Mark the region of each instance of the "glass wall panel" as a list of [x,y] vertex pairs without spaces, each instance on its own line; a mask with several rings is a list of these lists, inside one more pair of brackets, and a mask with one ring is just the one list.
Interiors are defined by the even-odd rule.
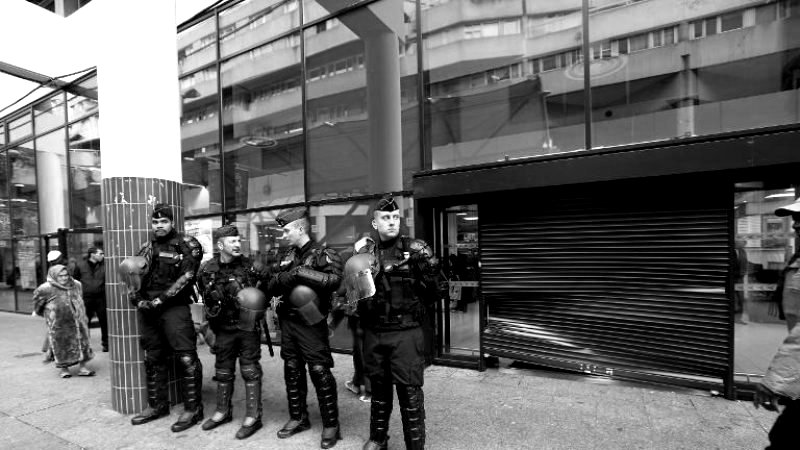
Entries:
[[735,322],[734,327],[734,373],[737,381],[758,382],[768,367],[776,349],[787,335],[787,326],[784,321],[779,319],[777,306],[772,300],[774,292],[786,265],[795,253],[798,244],[797,235],[792,227],[792,217],[778,217],[773,213],[777,208],[792,203],[795,195],[794,189],[788,185],[780,186],[768,186],[762,182],[737,183],[734,204],[735,230],[734,299]]
[[69,220],[68,172],[66,156],[65,133],[62,128],[56,131],[37,138],[35,142],[36,154],[36,169],[37,179],[41,181],[37,186],[37,192],[39,204],[40,233],[47,233],[55,232],[60,228],[69,228]]
[[528,0],[496,0],[491,1],[472,1],[430,2],[422,5],[423,43],[425,47],[423,69],[430,73],[426,89],[427,139],[432,152],[431,158],[433,169],[529,157],[584,148],[583,80],[579,69],[581,58],[581,20],[580,1],[547,2]]
[[244,49],[265,43],[279,35],[299,26],[299,12],[295,0],[284,2],[280,0],[245,0],[225,10],[220,13],[220,51],[223,58]]
[[67,116],[69,121],[73,121],[92,114],[96,114],[98,109],[98,100],[97,77],[95,76],[86,80],[75,86],[71,86],[68,90],[67,95]]
[[11,240],[0,240],[0,310],[7,311],[15,311],[15,281],[12,245]]
[[[410,172],[419,166],[417,96],[415,88],[416,74],[416,55],[407,48],[417,49],[409,40],[414,34],[412,24],[404,23],[402,3],[395,0],[385,0],[329,20],[331,26],[310,28],[304,31],[307,78],[307,169],[309,198],[313,200],[369,194],[384,190],[382,180],[393,177],[398,164],[403,164],[407,171],[405,185],[410,186]],[[393,159],[398,160],[396,165],[382,163]],[[396,8],[386,8],[396,2]]]
[[80,228],[102,226],[101,195],[100,137],[98,127],[99,115],[94,115],[69,126],[69,156],[72,187],[71,196],[71,227]]
[[14,237],[39,235],[38,198],[36,180],[36,170],[35,153],[30,142],[8,149],[10,186],[9,199],[11,210],[11,229]]
[[[303,0],[303,12],[304,18],[303,23],[308,23],[334,13],[346,7],[352,6],[354,4],[358,3],[362,0],[350,1],[326,0]],[[287,8],[297,8],[298,0],[290,0],[287,5]],[[324,31],[325,24],[320,24],[320,25]],[[411,2],[407,1],[404,3],[415,3]]]
[[36,238],[17,239],[14,244],[15,250],[14,260],[16,264],[13,270],[17,291],[17,311],[28,313],[32,312],[32,296],[33,290],[37,288],[38,274],[42,271],[41,264],[40,240]]
[[206,218],[191,219],[185,220],[184,227],[185,233],[196,238],[201,243],[204,252],[203,257],[203,261],[211,259],[216,251],[213,241],[212,234],[214,229],[222,226],[222,221],[221,217],[204,217]]
[[8,169],[8,153],[3,151],[0,155],[0,239],[6,240],[11,238],[11,224],[9,212],[10,212],[10,199],[8,193],[9,172]]
[[5,143],[6,134],[5,131],[5,125],[1,123],[0,124],[0,147],[1,147],[6,144]]
[[227,210],[232,210],[300,202],[304,200],[302,114],[301,110],[302,98],[300,84],[300,41],[298,33],[268,43],[222,63],[223,102],[224,106],[223,121],[225,204]]
[[214,61],[216,58],[216,45],[217,39],[215,27],[216,20],[213,15],[201,22],[178,33],[178,51],[179,75],[186,74]]
[[800,99],[800,37],[795,31],[800,27],[800,2],[793,0],[768,1],[698,2],[677,5],[669,0],[634,2],[591,0],[590,6],[591,70],[593,133],[593,146],[606,146],[681,138],[800,122],[797,110]]
[[8,141],[12,142],[32,135],[33,130],[32,128],[31,117],[29,113],[28,113],[18,118],[12,120],[8,122]]
[[179,82],[182,95],[181,137],[184,204],[186,215],[193,215],[220,212],[222,208],[222,191],[220,165],[217,82],[217,68],[211,67],[181,78]]
[[66,120],[66,113],[64,105],[64,93],[59,90],[59,94],[37,104],[33,106],[34,124],[37,134],[40,134],[56,127],[63,126]]

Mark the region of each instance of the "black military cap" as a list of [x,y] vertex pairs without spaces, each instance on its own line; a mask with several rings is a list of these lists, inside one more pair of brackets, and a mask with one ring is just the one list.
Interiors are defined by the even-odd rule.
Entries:
[[217,240],[224,237],[230,237],[239,236],[239,233],[237,227],[233,225],[224,225],[224,226],[217,228],[213,231],[213,239]]
[[277,223],[280,227],[284,227],[288,224],[294,221],[298,220],[307,216],[307,212],[305,207],[298,207],[282,211],[275,219]]
[[152,214],[152,218],[158,219],[162,218],[166,218],[170,220],[170,221],[174,221],[173,213],[171,208],[168,204],[162,203],[157,203],[154,207],[153,213]]
[[391,212],[400,209],[393,196],[389,194],[380,199],[375,205],[372,212],[378,211]]

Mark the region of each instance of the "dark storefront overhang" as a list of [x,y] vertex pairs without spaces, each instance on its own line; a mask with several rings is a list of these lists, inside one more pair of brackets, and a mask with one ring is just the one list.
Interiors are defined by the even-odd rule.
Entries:
[[420,172],[414,176],[414,195],[416,200],[432,200],[438,198],[488,194],[511,190],[611,181],[631,180],[635,178],[698,174],[728,174],[745,172],[750,176],[763,172],[767,179],[791,177],[800,162],[800,129],[794,125],[746,132],[735,132],[699,138],[689,138],[665,142],[650,143],[541,156],[525,159],[446,169]]

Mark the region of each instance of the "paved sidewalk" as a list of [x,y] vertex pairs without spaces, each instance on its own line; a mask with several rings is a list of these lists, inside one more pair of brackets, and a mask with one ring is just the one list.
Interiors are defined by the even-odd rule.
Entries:
[[[594,378],[556,377],[526,370],[492,369],[483,373],[435,366],[426,370],[427,449],[762,449],[767,443],[766,434],[776,414],[754,409],[750,403],[714,398],[701,392],[678,392],[642,385],[634,386]],[[130,426],[130,417],[113,412],[110,403],[109,353],[99,353],[89,365],[98,371],[97,377],[60,379],[54,367],[41,362],[40,348],[45,325],[41,318],[0,312],[0,449],[180,449],[255,448],[318,449],[321,427],[315,394],[311,385],[308,400],[313,429],[286,440],[279,440],[275,434],[288,418],[279,356],[270,359],[264,350],[264,428],[244,442],[233,438],[243,415],[243,385],[238,374],[234,399],[234,422],[205,433],[198,426],[181,433],[173,433],[168,429],[182,408],[174,408],[171,416],[137,427]],[[360,449],[368,433],[369,406],[341,387],[351,374],[350,355],[335,355],[334,374],[339,385],[339,402],[343,438],[335,449]],[[214,410],[213,357],[205,346],[199,349],[205,372],[203,394],[207,418]],[[390,449],[404,449],[399,413],[396,403],[390,430]],[[92,329],[93,347],[99,349],[99,330]]]

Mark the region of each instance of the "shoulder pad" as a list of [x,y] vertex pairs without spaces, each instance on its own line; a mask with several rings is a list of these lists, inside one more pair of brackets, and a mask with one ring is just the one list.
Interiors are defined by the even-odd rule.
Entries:
[[418,254],[422,252],[425,256],[429,258],[433,256],[433,253],[429,245],[424,241],[419,239],[411,238],[407,238],[409,252],[413,254]]
[[369,251],[374,247],[375,243],[370,237],[364,237],[355,242],[354,247],[355,253],[359,253]]
[[202,263],[199,269],[199,271],[204,272],[210,272],[216,270],[217,266],[216,264],[216,260],[212,258],[212,259],[206,261]]

